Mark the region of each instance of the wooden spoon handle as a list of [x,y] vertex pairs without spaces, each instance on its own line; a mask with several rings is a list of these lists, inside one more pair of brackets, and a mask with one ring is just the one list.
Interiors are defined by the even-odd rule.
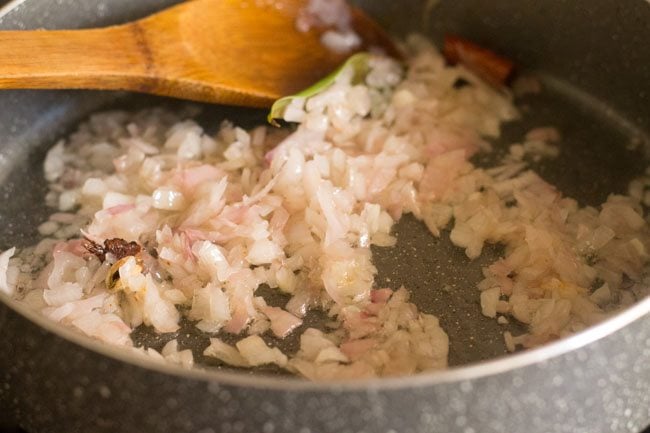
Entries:
[[138,22],[101,29],[49,31],[8,31],[0,32],[0,89],[57,89],[68,88],[119,89],[139,91],[151,91],[151,86],[157,84],[149,72],[153,61],[144,40],[141,26]]

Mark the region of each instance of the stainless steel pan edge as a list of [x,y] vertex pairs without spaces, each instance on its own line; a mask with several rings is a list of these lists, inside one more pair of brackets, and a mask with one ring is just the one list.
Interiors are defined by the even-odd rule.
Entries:
[[[412,378],[342,384],[317,385],[293,380],[252,377],[223,373],[188,372],[165,366],[148,366],[130,356],[85,340],[66,330],[52,328],[33,313],[0,305],[0,344],[9,349],[0,354],[0,412],[14,418],[33,431],[216,431],[364,432],[475,431],[563,431],[572,432],[613,431],[638,431],[650,422],[650,371],[647,360],[650,355],[649,299],[589,331],[536,350],[485,363]],[[50,1],[14,1],[0,16],[2,26],[85,26],[113,22],[145,14],[164,2],[142,1],[134,5],[125,1],[99,2],[65,1],[53,6]],[[3,151],[8,147],[4,140],[27,143],[32,149],[42,142],[44,132],[58,121],[67,126],[116,95],[85,92],[15,92],[0,96],[3,106],[17,110],[13,118],[35,119],[34,112],[51,116],[32,135],[11,133],[6,117],[0,117]],[[41,13],[49,9],[47,18]]]

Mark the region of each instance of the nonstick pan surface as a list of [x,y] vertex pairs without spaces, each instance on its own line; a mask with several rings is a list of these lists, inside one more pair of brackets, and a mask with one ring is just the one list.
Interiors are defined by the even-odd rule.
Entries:
[[[532,166],[541,176],[584,205],[599,205],[611,193],[625,193],[630,180],[642,173],[648,165],[650,54],[637,51],[635,44],[644,30],[649,37],[650,7],[642,1],[626,1],[627,9],[606,4],[549,2],[543,7],[531,1],[527,16],[522,2],[504,2],[491,8],[474,2],[442,2],[426,20],[393,10],[390,2],[367,2],[366,7],[400,34],[411,28],[428,29],[436,41],[445,30],[457,31],[511,56],[543,82],[544,92],[518,100],[524,119],[506,125],[494,156],[478,156],[476,164],[486,164],[534,126],[554,125],[563,132],[562,157]],[[200,355],[209,341],[189,324],[177,333],[181,346],[192,348],[202,363],[217,371],[212,382],[248,389],[251,401],[266,400],[279,388],[285,391],[278,401],[305,393],[318,400],[324,391],[330,399],[347,389],[364,397],[356,407],[383,407],[394,397],[383,397],[384,389],[420,389],[409,394],[408,401],[430,395],[426,403],[436,408],[438,391],[429,394],[425,387],[436,383],[473,384],[473,379],[508,372],[598,341],[587,349],[596,361],[626,350],[625,367],[637,385],[650,382],[648,367],[639,366],[638,356],[648,358],[648,299],[587,335],[500,361],[483,362],[506,355],[502,335],[507,328],[481,315],[476,283],[481,280],[481,266],[501,255],[499,246],[491,246],[478,260],[469,261],[461,250],[452,245],[446,233],[434,239],[422,224],[407,216],[397,225],[398,246],[373,250],[379,285],[410,287],[413,301],[425,312],[437,315],[450,338],[450,375],[424,379],[392,380],[328,389],[297,383],[289,378],[259,380],[263,393],[241,372],[230,373]],[[81,340],[38,319],[38,323],[57,335],[38,329],[7,307],[1,307],[0,323],[5,331],[4,339],[16,348],[13,358],[28,376],[19,377],[16,363],[3,380],[10,391],[0,390],[0,401],[22,422],[40,429],[57,414],[69,409],[81,419],[59,425],[92,427],[112,431],[89,419],[91,414],[112,428],[116,427],[107,414],[118,416],[119,410],[95,411],[73,399],[78,388],[97,399],[116,399],[115,407],[124,411],[131,396],[145,391],[143,384],[159,390],[166,406],[174,394],[173,382],[206,393],[208,374],[178,372],[172,367],[146,371],[127,355],[120,355],[87,342],[81,344],[96,351],[91,353],[68,340]],[[42,203],[47,188],[40,170],[46,150],[92,112],[104,108],[137,108],[160,105],[179,107],[185,103],[165,99],[103,92],[22,92],[0,93],[3,109],[0,113],[0,225],[3,229],[0,248],[31,245],[38,237],[36,228],[51,211]],[[60,11],[48,2],[27,0],[0,19],[3,28],[27,25],[53,27],[115,23],[141,16],[170,2],[68,2],[63,2]],[[64,387],[74,396],[67,402],[42,379],[58,372],[46,358],[69,352],[69,367],[86,368],[89,359],[108,356],[102,371],[82,370],[87,380],[71,379],[72,385]],[[199,121],[209,130],[226,117],[246,126],[265,122],[263,111],[204,106]],[[612,407],[612,420],[633,406],[633,426],[642,427],[650,418],[639,389],[622,396],[601,397],[624,399],[623,407]],[[371,432],[387,426],[409,426],[414,431],[428,431],[425,426],[448,422],[439,403],[440,419],[429,422],[398,417],[390,422],[379,416]],[[489,409],[471,410],[463,394],[449,390],[450,401],[465,401],[459,410],[470,424],[489,414]],[[158,348],[174,336],[160,337],[143,327],[134,334],[136,342]],[[123,391],[125,370],[115,369],[115,364],[129,363],[143,382]],[[195,431],[178,420],[193,420],[184,404],[176,404],[182,414],[168,423],[181,431]],[[561,31],[554,31],[547,14],[561,13],[584,21],[555,23]],[[515,30],[527,20],[548,31],[535,36]],[[129,426],[161,426],[157,420],[140,420],[130,414],[124,418]],[[297,340],[272,341],[287,351],[297,350]],[[587,370],[592,356],[582,359],[579,350],[569,356]],[[286,428],[310,424],[302,415],[285,422]],[[613,42],[596,32],[601,25],[620,37]],[[15,402],[8,399],[22,385],[24,394],[36,394]],[[316,417],[316,425],[330,430],[333,417]],[[613,17],[589,24],[584,16],[598,13]],[[570,423],[569,416],[552,420],[580,428],[586,421]],[[404,10],[423,10],[424,5],[410,0]],[[578,386],[569,393],[572,398],[592,391]],[[307,319],[307,326],[317,325],[323,319],[314,314]],[[636,36],[623,22],[623,18],[638,25]],[[368,390],[378,393],[377,402],[367,402]],[[418,406],[417,413],[435,413],[423,403]],[[255,373],[274,376],[281,372],[267,369]],[[142,408],[160,416],[160,412],[147,403]],[[515,375],[503,380],[510,390],[514,379]],[[576,31],[587,41],[568,38]],[[585,375],[564,371],[561,383],[574,374]],[[503,9],[507,3],[515,12],[509,16]],[[620,77],[620,81],[603,79],[606,74]],[[493,383],[483,395],[497,392]],[[606,343],[600,339],[619,329]],[[514,334],[521,332],[514,323],[509,325]],[[227,407],[235,393],[223,398]],[[42,347],[47,340],[59,348]],[[641,342],[633,350],[629,339]],[[0,359],[0,366],[8,367],[8,359]],[[554,394],[542,392],[544,401]],[[40,407],[41,414],[26,413]],[[25,344],[17,344],[15,340],[25,337]],[[512,395],[515,402],[526,394]],[[209,410],[199,405],[196,413]],[[616,75],[610,68],[619,63]],[[120,386],[112,386],[112,375]],[[638,22],[639,14],[649,21]],[[501,419],[501,426],[513,426]],[[210,419],[196,414],[194,419]],[[330,401],[334,408],[341,403]]]

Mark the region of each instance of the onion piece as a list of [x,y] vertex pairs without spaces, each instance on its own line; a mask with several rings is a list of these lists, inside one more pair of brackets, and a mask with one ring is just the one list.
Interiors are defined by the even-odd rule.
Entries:
[[217,338],[210,338],[210,345],[204,350],[203,355],[216,358],[227,364],[237,367],[249,367],[250,365],[246,359],[242,356],[236,348],[223,342]]
[[280,308],[265,306],[259,310],[270,320],[272,332],[279,338],[284,338],[303,323],[302,320],[290,313]]
[[262,338],[256,335],[252,335],[243,339],[236,343],[236,346],[239,352],[249,365],[256,366],[267,364],[275,364],[281,367],[287,366],[287,356],[282,353],[278,348],[269,348]]
[[0,254],[0,291],[1,291],[10,296],[13,295],[15,288],[13,285],[8,282],[8,278],[9,261],[11,257],[15,254],[16,248],[14,247],[7,250]]

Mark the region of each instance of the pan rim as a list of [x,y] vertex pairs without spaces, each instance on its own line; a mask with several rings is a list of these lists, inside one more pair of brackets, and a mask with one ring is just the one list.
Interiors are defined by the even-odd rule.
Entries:
[[[196,368],[189,370],[170,363],[158,363],[117,346],[112,346],[92,339],[69,328],[52,321],[38,312],[13,300],[6,294],[0,292],[0,308],[5,307],[40,327],[46,331],[83,348],[126,364],[167,375],[209,383],[216,383],[238,387],[261,389],[306,392],[330,392],[334,390],[342,392],[353,392],[373,390],[384,391],[427,387],[439,384],[461,382],[492,376],[544,362],[596,342],[620,330],[626,326],[650,314],[650,295],[633,305],[600,323],[570,336],[536,348],[468,365],[402,377],[365,379],[352,381],[313,382],[294,377],[276,377],[265,375],[250,375],[232,372]],[[0,9],[0,18],[4,17],[28,0],[12,0]]]
[[11,0],[4,6],[0,8],[0,18],[2,18],[27,0]]

